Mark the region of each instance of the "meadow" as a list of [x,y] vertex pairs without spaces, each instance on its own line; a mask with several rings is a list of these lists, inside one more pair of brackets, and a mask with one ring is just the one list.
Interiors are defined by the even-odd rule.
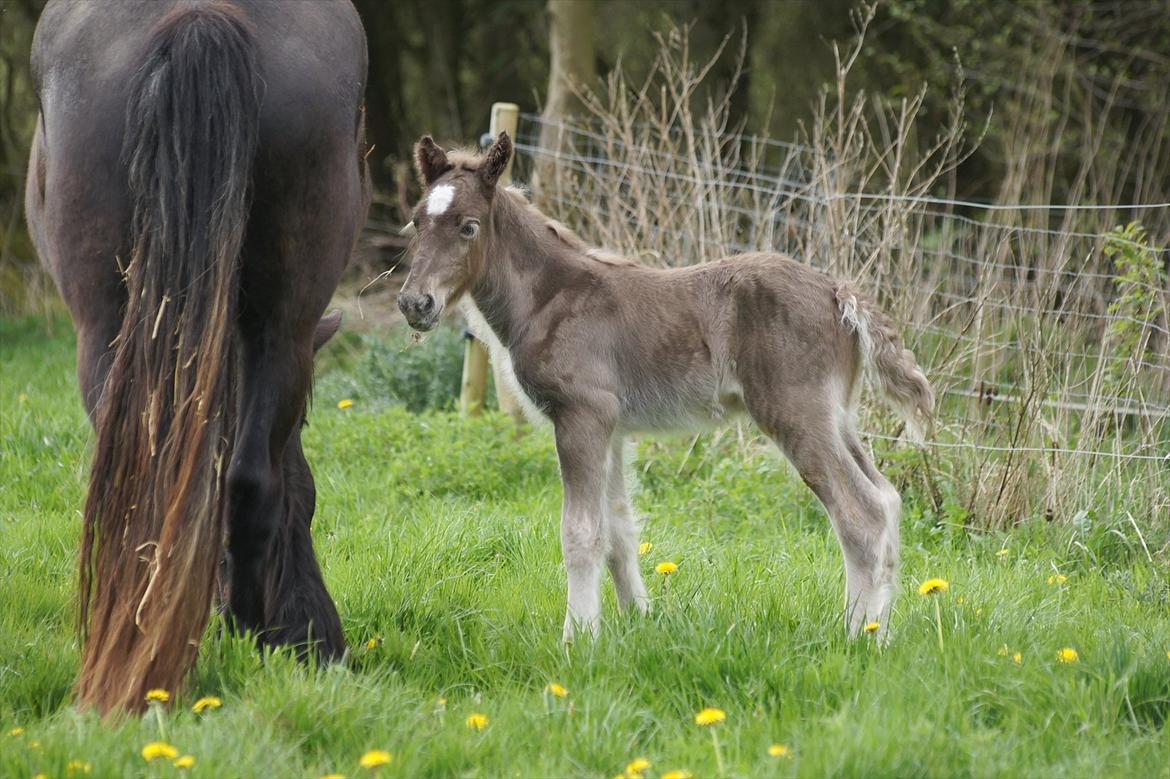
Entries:
[[[420,377],[452,374],[459,336],[441,334],[413,349],[405,333],[344,337],[321,361],[305,445],[319,488],[314,541],[352,649],[345,664],[306,668],[283,653],[260,655],[213,620],[189,685],[143,718],[108,723],[70,707],[70,688],[78,662],[75,616],[75,554],[91,436],[73,378],[74,343],[65,321],[0,320],[0,776],[620,776],[1170,776],[1170,598],[1164,550],[1142,535],[1121,506],[1103,505],[1073,521],[1025,520],[1009,532],[978,532],[954,522],[907,485],[901,594],[896,603],[889,646],[846,640],[842,628],[843,566],[825,515],[792,470],[745,431],[641,441],[635,463],[643,487],[636,501],[645,518],[643,567],[655,602],[650,617],[619,616],[608,591],[602,637],[566,647],[559,641],[565,594],[558,533],[560,489],[551,434],[540,428],[516,439],[510,420],[496,414],[468,420],[453,413],[443,387],[395,374],[387,367],[396,359]],[[143,747],[163,740],[195,762],[184,769],[165,756],[146,761]],[[931,577],[948,581],[947,591],[921,597],[918,585]],[[706,726],[695,723],[705,706],[723,710],[726,719]],[[389,753],[386,765],[364,768],[358,761],[373,749]],[[209,695],[221,702],[195,714],[191,706]],[[655,571],[664,561],[678,565],[668,576]]]

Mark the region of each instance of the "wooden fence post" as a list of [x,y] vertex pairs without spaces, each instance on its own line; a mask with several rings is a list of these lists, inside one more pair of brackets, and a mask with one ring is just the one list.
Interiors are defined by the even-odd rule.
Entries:
[[[486,346],[476,339],[468,338],[466,347],[460,401],[460,409],[463,414],[472,416],[481,414],[485,403],[489,357]],[[503,131],[507,132],[515,144],[519,110],[517,105],[512,103],[494,103],[491,110],[490,133],[493,140]],[[501,381],[499,366],[493,366],[497,397],[500,409],[511,416],[518,424],[524,421],[522,410],[506,384]],[[500,185],[505,186],[511,183],[513,161],[509,160],[508,165],[499,180]]]

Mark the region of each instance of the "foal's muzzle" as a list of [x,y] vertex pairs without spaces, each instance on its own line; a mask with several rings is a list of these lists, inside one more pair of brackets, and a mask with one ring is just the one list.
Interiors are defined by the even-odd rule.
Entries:
[[442,307],[431,293],[409,293],[403,290],[398,297],[398,305],[407,322],[413,329],[424,332],[433,328],[438,320]]

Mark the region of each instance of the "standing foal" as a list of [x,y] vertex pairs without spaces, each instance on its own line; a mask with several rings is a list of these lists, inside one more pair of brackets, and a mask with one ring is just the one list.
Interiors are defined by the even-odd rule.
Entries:
[[564,491],[561,536],[569,589],[564,639],[581,629],[596,635],[600,624],[600,583],[603,561],[609,565],[620,605],[646,610],[650,602],[638,567],[637,532],[623,478],[622,441],[630,432],[706,426],[745,410],[791,461],[827,510],[846,559],[846,619],[851,636],[872,620],[886,630],[898,559],[899,494],[871,461],[854,428],[863,367],[915,433],[931,420],[932,389],[887,317],[851,287],[780,254],[741,254],[708,264],[667,270],[644,267],[593,249],[559,223],[544,216],[516,192],[496,185],[511,155],[511,142],[504,133],[483,156],[444,152],[427,135],[415,146],[415,163],[427,192],[413,215],[417,234],[413,266],[397,301],[408,322],[415,330],[430,330],[448,305],[461,301],[476,334],[486,341],[529,413],[549,419],[554,427]]

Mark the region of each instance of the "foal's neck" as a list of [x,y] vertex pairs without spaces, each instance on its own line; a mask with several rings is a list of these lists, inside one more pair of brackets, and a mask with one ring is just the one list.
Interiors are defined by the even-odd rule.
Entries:
[[510,346],[549,296],[536,293],[559,285],[558,279],[586,259],[583,253],[561,241],[549,227],[548,219],[509,192],[500,190],[494,196],[483,249],[483,270],[470,290],[470,295],[483,316],[503,345]]

